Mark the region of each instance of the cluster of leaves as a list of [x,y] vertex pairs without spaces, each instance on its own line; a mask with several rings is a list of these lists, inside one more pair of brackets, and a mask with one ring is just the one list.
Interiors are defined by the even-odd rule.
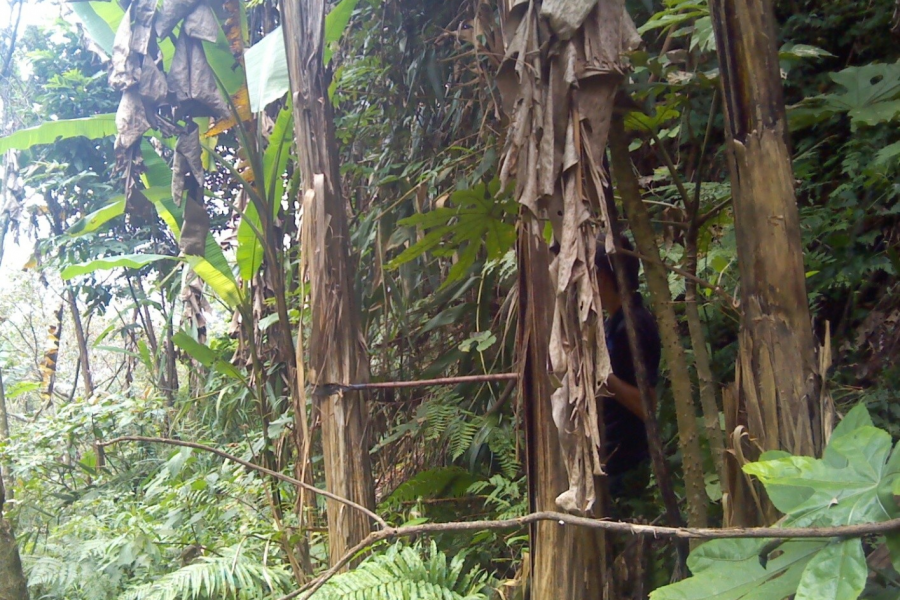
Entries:
[[[743,470],[761,480],[773,503],[785,516],[778,524],[783,527],[823,527],[881,522],[900,516],[896,498],[900,496],[900,444],[893,446],[890,434],[875,427],[865,407],[860,404],[848,413],[835,430],[821,459],[793,456],[783,452],[766,452],[758,462],[746,464]],[[881,589],[866,597],[890,598],[900,592],[891,576],[870,581],[863,541],[857,538],[782,541],[762,539],[716,540],[705,543],[691,554],[688,564],[693,576],[682,582],[656,590],[650,595],[653,600],[698,600],[709,598],[736,600],[794,597],[805,600],[856,600],[868,586]],[[900,538],[893,533],[878,541],[888,545],[895,570],[900,564]]]

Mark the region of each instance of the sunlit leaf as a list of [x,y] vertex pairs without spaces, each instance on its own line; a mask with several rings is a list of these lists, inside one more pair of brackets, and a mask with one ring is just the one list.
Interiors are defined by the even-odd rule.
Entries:
[[858,537],[830,544],[813,557],[805,568],[798,586],[795,600],[854,600],[859,597],[865,586],[868,571],[861,541]]
[[121,267],[138,269],[147,265],[163,260],[177,260],[176,257],[166,255],[150,254],[130,254],[113,257],[100,258],[87,262],[68,266],[61,271],[61,277],[65,280],[81,275],[88,274],[100,270],[106,270]]
[[102,114],[83,118],[52,121],[47,121],[38,126],[19,130],[9,135],[0,138],[0,154],[12,149],[25,150],[35,145],[50,144],[60,139],[69,139],[77,137],[85,137],[89,139],[97,139],[116,135],[115,114]]

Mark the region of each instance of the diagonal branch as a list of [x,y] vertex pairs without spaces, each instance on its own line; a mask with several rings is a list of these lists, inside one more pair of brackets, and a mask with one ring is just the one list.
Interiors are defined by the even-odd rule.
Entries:
[[121,436],[98,444],[98,446],[103,447],[127,441],[156,443],[186,447],[210,452],[252,470],[260,472],[282,481],[307,490],[353,508],[365,514],[381,526],[384,531],[390,529],[386,521],[372,511],[350,500],[339,496],[278,472],[242,459],[217,448],[193,442],[155,437],[135,436]]
[[540,521],[555,521],[561,526],[569,525],[603,530],[618,533],[658,538],[697,539],[703,540],[745,538],[763,539],[770,538],[781,540],[794,539],[849,538],[900,530],[900,518],[874,523],[830,527],[800,528],[759,527],[755,528],[699,528],[656,526],[595,519],[550,511],[542,511],[515,518],[502,520],[436,523],[389,528],[374,532],[353,547],[330,568],[310,583],[285,596],[279,600],[291,600],[302,595],[302,600],[309,598],[362,551],[380,542],[401,537],[410,537],[424,534],[463,531],[501,530],[522,528]]

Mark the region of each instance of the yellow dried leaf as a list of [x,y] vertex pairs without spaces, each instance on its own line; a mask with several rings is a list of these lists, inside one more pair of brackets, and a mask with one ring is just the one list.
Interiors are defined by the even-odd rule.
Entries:
[[[231,96],[231,101],[242,122],[250,121],[252,117],[249,95],[247,87],[245,83],[236,93]],[[216,136],[228,130],[236,124],[233,113],[229,118],[218,121],[205,133],[204,137],[209,138]]]

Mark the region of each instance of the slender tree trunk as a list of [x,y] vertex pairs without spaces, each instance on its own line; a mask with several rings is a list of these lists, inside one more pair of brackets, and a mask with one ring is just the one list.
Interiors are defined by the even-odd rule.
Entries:
[[[7,497],[3,479],[5,475],[3,465],[0,465],[0,600],[28,600],[27,581],[23,571],[18,549],[11,523],[4,518],[3,510],[5,501]],[[9,438],[9,431],[4,384],[0,373],[0,443]]]
[[[694,362],[698,380],[701,404],[706,434],[715,467],[723,490],[727,479],[725,468],[725,450],[715,385],[706,344],[706,339],[697,303],[697,285],[695,281],[685,279],[685,312],[694,355]],[[685,269],[689,274],[697,276],[697,230],[693,224],[685,239]]]
[[[750,443],[741,452],[751,460],[762,450],[784,450],[797,455],[820,456],[831,422],[830,399],[825,391],[808,307],[803,260],[803,253],[776,44],[776,30],[771,0],[712,0],[711,13],[719,55],[723,89],[743,308],[734,396],[738,404],[725,412],[731,416],[729,426],[745,425]],[[754,515],[734,514],[733,525],[750,525]],[[740,476],[730,478],[739,483]]]
[[[363,346],[353,295],[353,280],[348,271],[349,241],[345,204],[342,199],[331,104],[327,92],[330,77],[323,63],[325,0],[282,0],[282,14],[293,106],[295,138],[298,151],[298,165],[309,213],[304,213],[303,251],[308,267],[312,321],[309,378],[313,384],[337,383],[344,384],[369,381],[368,362]],[[326,482],[329,491],[374,509],[374,493],[366,428],[367,409],[362,393],[352,392],[322,398],[319,403]],[[337,561],[351,547],[371,532],[369,518],[334,501],[328,501],[330,560]]]
[[[524,408],[527,445],[526,463],[532,511],[557,510],[555,497],[569,485],[553,416],[550,398],[553,390],[547,370],[552,311],[554,300],[549,275],[549,254],[546,244],[535,231],[541,231],[536,222],[522,221],[518,243],[519,287],[519,313],[517,346],[522,370],[519,390]],[[532,598],[601,599],[609,562],[606,555],[606,543],[603,532],[564,526],[547,522],[533,525],[531,531],[531,582]]]
[[80,365],[85,392],[85,398],[89,398],[93,396],[94,390],[91,367],[90,368],[89,351],[86,336],[77,303],[76,297],[71,287],[66,285],[66,295],[73,321],[77,344],[79,349]]
[[621,198],[643,263],[653,311],[658,323],[666,363],[670,372],[672,390],[675,403],[679,445],[681,450],[688,509],[688,525],[692,527],[705,527],[707,523],[707,501],[692,386],[665,270],[659,257],[659,253],[648,212],[642,201],[639,185],[629,157],[627,135],[621,118],[614,116],[610,138],[612,164]]

